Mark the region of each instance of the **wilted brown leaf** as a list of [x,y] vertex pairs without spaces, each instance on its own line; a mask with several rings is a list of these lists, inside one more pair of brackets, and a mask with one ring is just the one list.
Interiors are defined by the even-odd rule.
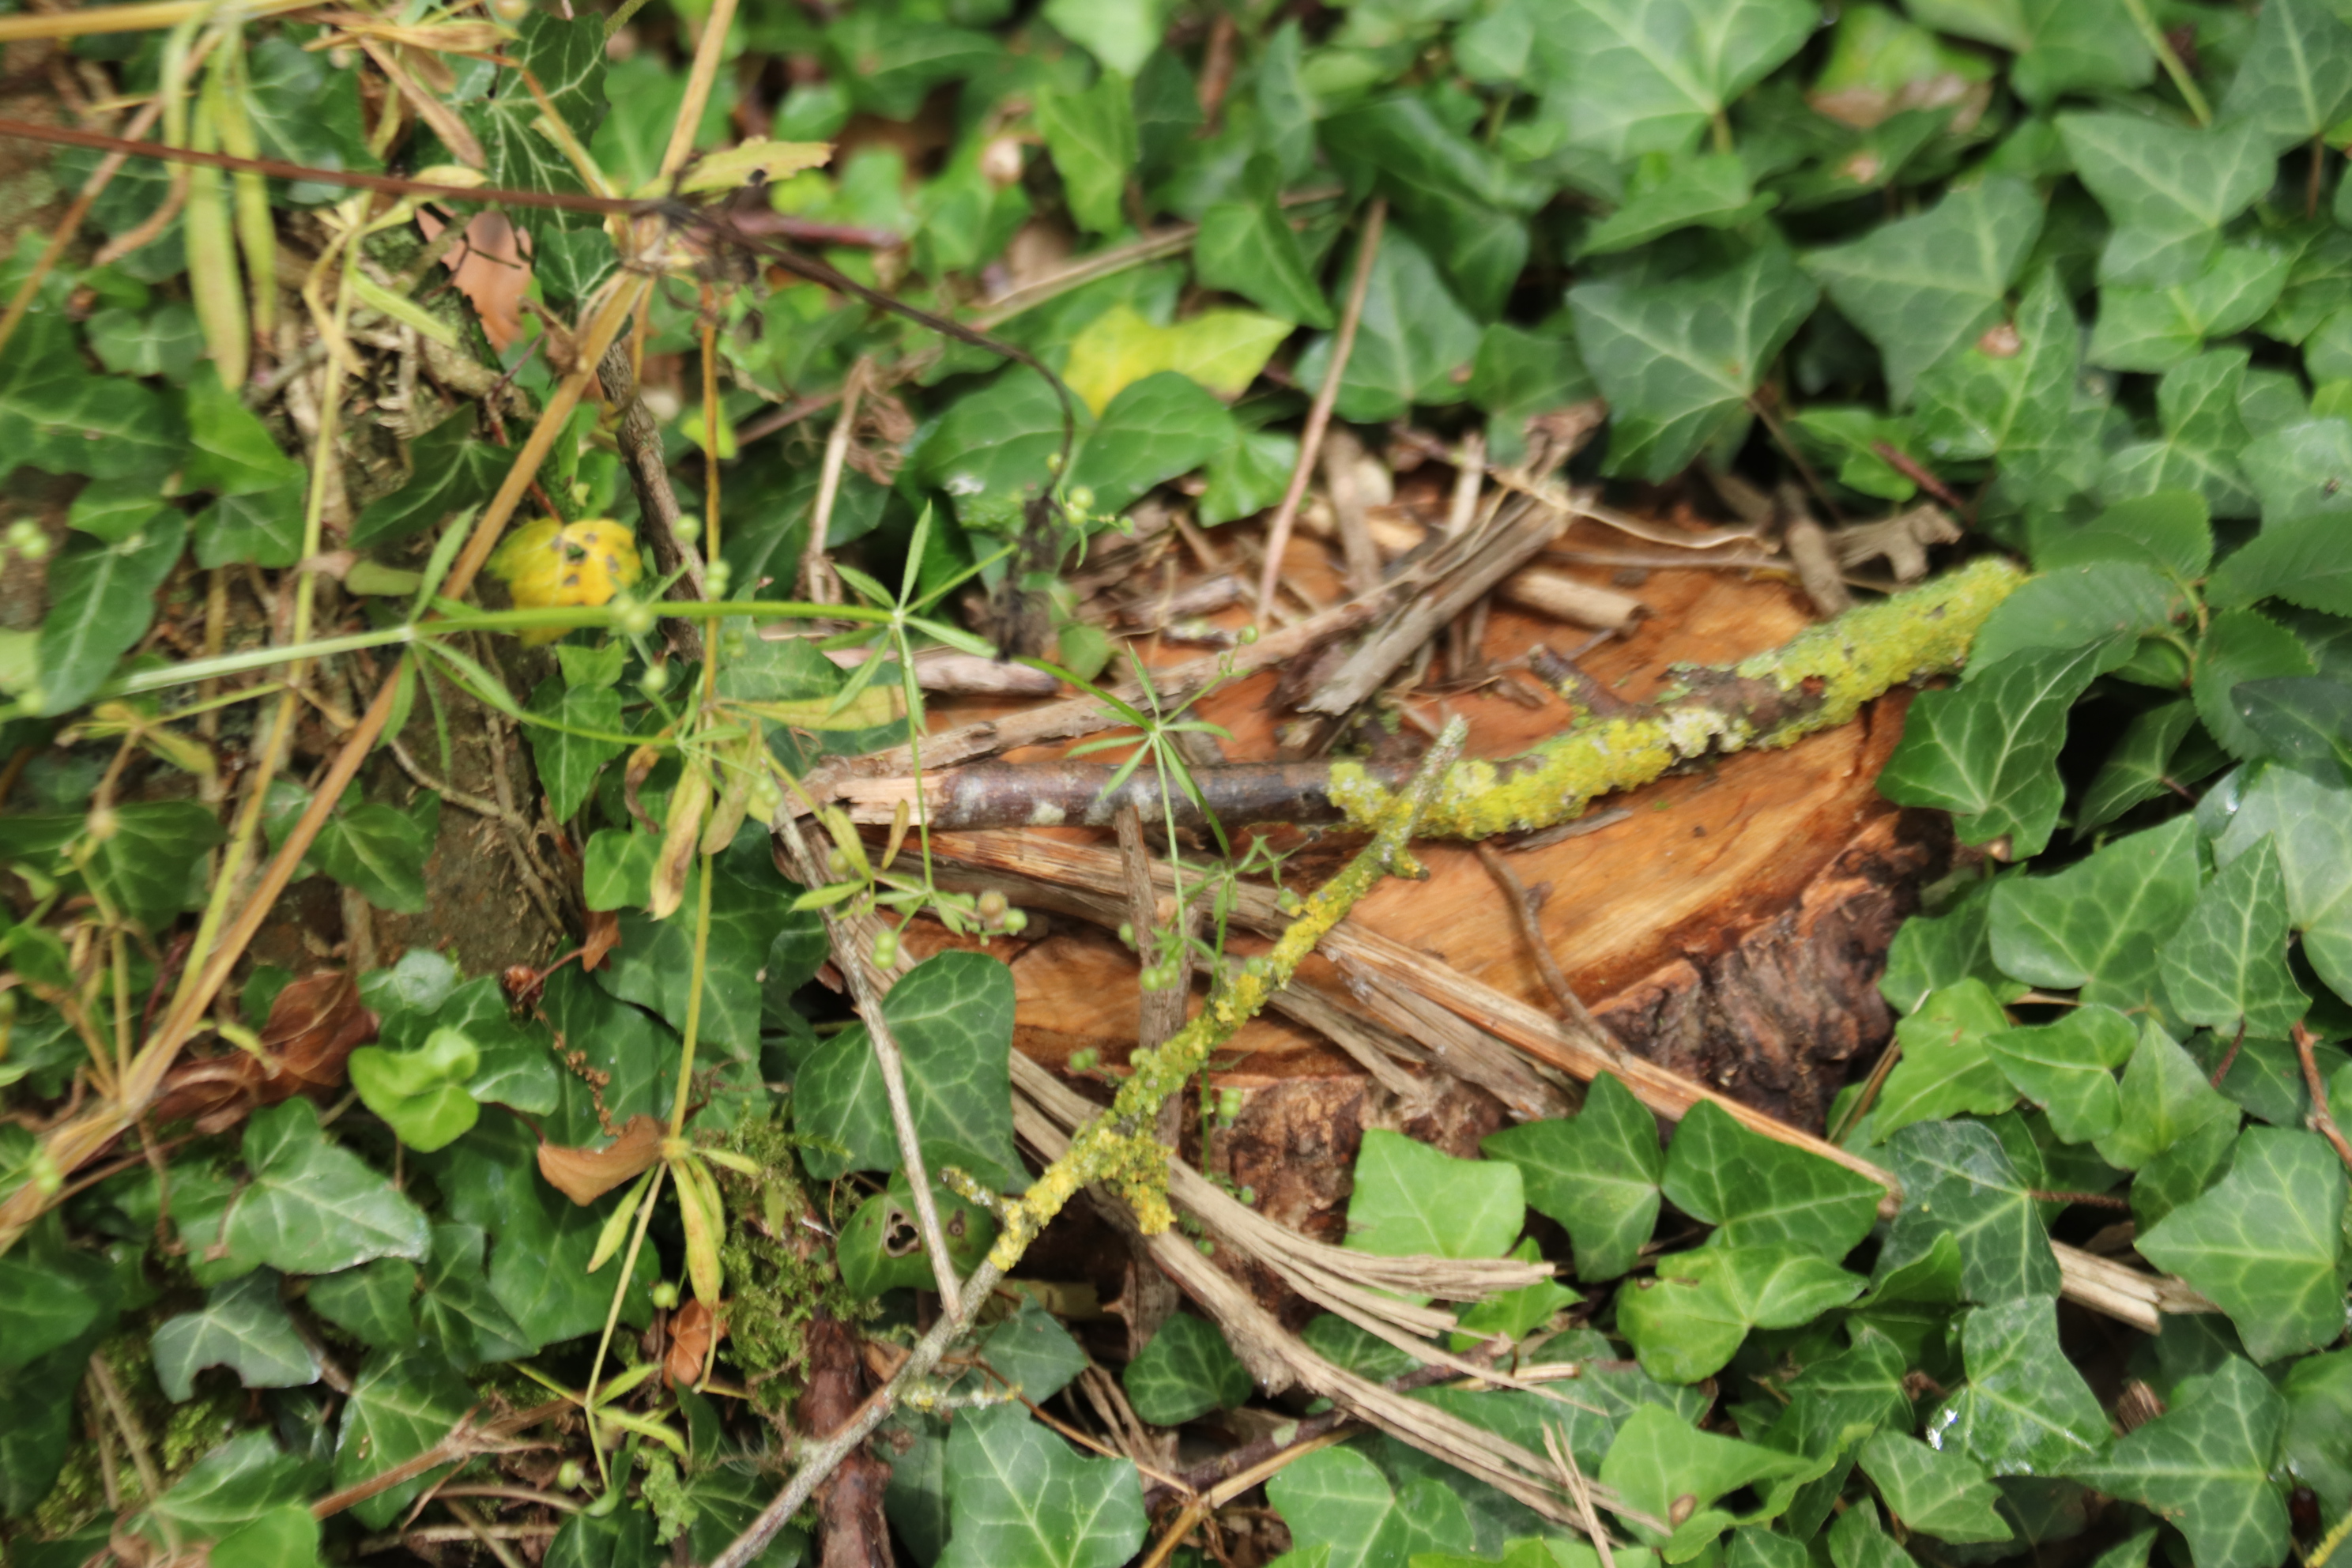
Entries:
[[184,1062],[167,1075],[152,1113],[160,1122],[193,1118],[200,1132],[215,1133],[234,1125],[256,1109],[283,1101],[297,1093],[323,1094],[342,1085],[351,1051],[374,1037],[378,1020],[361,1002],[355,983],[346,972],[324,971],[289,984],[276,997],[259,1039],[264,1054],[237,1050],[217,1057]]
[[540,1143],[537,1152],[539,1167],[545,1179],[577,1205],[585,1205],[651,1168],[659,1160],[667,1129],[661,1120],[647,1113],[630,1118],[613,1142],[597,1150]]
[[581,964],[583,971],[592,972],[598,968],[612,950],[620,944],[621,937],[616,910],[590,911],[587,917],[581,952]]
[[699,1298],[688,1300],[673,1313],[669,1322],[670,1342],[665,1361],[665,1373],[670,1380],[688,1387],[699,1382],[718,1340],[724,1337],[724,1321]]

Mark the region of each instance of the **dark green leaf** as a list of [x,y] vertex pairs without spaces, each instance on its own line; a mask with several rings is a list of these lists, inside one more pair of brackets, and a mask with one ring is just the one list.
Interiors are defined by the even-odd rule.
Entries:
[[152,1506],[143,1520],[152,1531],[174,1532],[181,1540],[217,1538],[288,1504],[306,1501],[312,1481],[311,1468],[281,1452],[270,1433],[257,1429],[242,1433],[204,1456]]
[[159,377],[183,384],[204,359],[205,348],[194,308],[184,301],[170,301],[142,312],[115,307],[97,312],[84,326],[93,353],[106,369],[120,376]]
[[225,837],[214,814],[194,801],[141,801],[115,808],[112,834],[100,840],[87,865],[87,873],[118,911],[151,931],[161,931],[176,914],[200,901],[204,856]]
[[1032,1298],[1025,1295],[1018,1310],[975,1335],[974,1350],[992,1370],[1009,1384],[1018,1385],[1032,1402],[1043,1402],[1059,1393],[1084,1372],[1089,1362],[1086,1351],[1055,1316]]
[[1168,1321],[1122,1373],[1122,1383],[1139,1417],[1156,1426],[1173,1426],[1216,1409],[1236,1406],[1247,1399],[1255,1387],[1252,1377],[1212,1322],[1181,1312]]
[[243,1137],[243,1153],[251,1179],[235,1196],[224,1234],[232,1258],[247,1267],[259,1262],[286,1272],[324,1275],[383,1256],[424,1260],[429,1245],[428,1222],[417,1207],[352,1152],[326,1140],[313,1105],[299,1097],[255,1112]]
[[1891,1139],[1894,1169],[1906,1196],[1879,1266],[1882,1270],[1925,1253],[1937,1234],[1949,1234],[1960,1247],[1963,1292],[1969,1300],[1989,1304],[2027,1295],[2053,1296],[2061,1284],[2058,1268],[2030,1183],[2021,1175],[1992,1129],[1978,1121],[1936,1121],[1905,1127]]
[[[917,451],[913,463],[920,479],[955,497],[958,514],[968,525],[982,520],[999,525],[1014,525],[1022,500],[1048,479],[1048,459],[1061,448],[1062,407],[1046,381],[1026,366],[1014,368],[954,403]],[[1089,418],[1082,403],[1077,410],[1082,437]]]
[[1916,384],[1915,421],[1928,456],[1944,460],[2007,457],[2022,450],[2045,450],[2063,437],[2073,405],[2080,341],[2079,326],[2056,270],[2044,268],[2027,289],[2011,321],[2016,347],[1985,337],[1961,345],[1920,371]]
[[1183,374],[1164,370],[1127,385],[1109,403],[1073,463],[1072,483],[1094,490],[1098,507],[1111,511],[1125,509],[1160,482],[1185,474],[1230,448],[1240,437],[1232,416],[1215,397]]
[[[1408,236],[1391,229],[1385,234],[1372,267],[1356,342],[1342,375],[1336,408],[1340,417],[1360,423],[1375,423],[1402,416],[1414,404],[1438,405],[1460,401],[1465,391],[1454,374],[1468,365],[1477,352],[1480,328],[1444,284],[1426,253]],[[1294,374],[1301,386],[1319,388],[1329,369],[1332,338],[1318,337],[1300,356]]]
[[1994,960],[2004,973],[2034,985],[2059,990],[2080,989],[2083,1003],[2101,1003],[2128,1013],[2159,1004],[2163,996],[2158,952],[2192,906],[2202,884],[2193,823],[2184,816],[2154,829],[2116,840],[2079,864],[2051,876],[2005,879],[1993,892],[1990,942]]
[[194,519],[194,554],[198,565],[208,568],[241,563],[273,568],[291,566],[302,557],[307,478],[298,477],[295,481],[257,493],[220,497]]
[[[1601,1479],[1633,1508],[1660,1519],[1705,1516],[1712,1511],[1707,1506],[1729,1492],[1794,1476],[1818,1467],[1806,1458],[1696,1429],[1689,1421],[1655,1405],[1644,1405],[1633,1410],[1621,1426],[1601,1467]],[[1624,1521],[1637,1539],[1662,1545],[1666,1539],[1652,1527]],[[1732,1521],[1718,1512],[1718,1531]]]
[[2316,673],[2315,662],[2297,638],[2276,622],[2251,609],[2229,609],[2213,616],[2197,652],[2191,690],[2200,719],[2217,742],[2233,756],[2242,759],[2262,754],[2266,750],[2260,737],[2238,711],[2233,696],[2238,684],[2278,677],[2309,676]]
[[1605,219],[1587,230],[1579,252],[1585,256],[1612,254],[1643,245],[1662,236],[1687,226],[1738,227],[1776,204],[1773,196],[1757,197],[1745,164],[1737,157],[1727,153],[1693,154],[1666,161],[1654,178],[1645,178],[1646,164],[1638,167],[1625,203]]
[[1627,1272],[1651,1234],[1658,1210],[1664,1163],[1654,1117],[1612,1074],[1601,1073],[1591,1081],[1582,1110],[1572,1119],[1528,1122],[1488,1135],[1480,1147],[1491,1158],[1509,1161],[1521,1171],[1528,1204],[1569,1228],[1580,1279],[1610,1279]]
[[188,488],[228,495],[246,495],[278,489],[303,479],[303,466],[282,452],[267,426],[247,408],[234,393],[221,384],[217,373],[208,362],[195,372],[183,394],[183,405],[191,451],[181,468],[183,481]]
[[1876,1182],[1823,1158],[1750,1131],[1712,1101],[1702,1101],[1683,1119],[1674,1133],[1661,1185],[1664,1196],[1687,1215],[1721,1227],[1712,1245],[1735,1247],[1784,1245],[1840,1259],[1870,1232],[1885,1189]]
[[2304,607],[2341,616],[2352,613],[2352,533],[2339,517],[2318,516],[2273,521],[2257,536],[2221,563],[2209,586],[2208,600],[2220,609],[2249,605],[2263,598],[2279,597]]
[[2185,922],[2163,948],[2162,960],[2169,995],[2178,1017],[2226,1033],[2249,1032],[2261,1038],[2283,1038],[2307,1009],[2308,1000],[2293,980],[2286,960],[2288,913],[2284,880],[2274,841],[2265,837],[2224,868],[2202,891]]
[[1994,1475],[2046,1475],[2070,1462],[2098,1453],[2107,1442],[2108,1427],[2099,1402],[2059,1342],[2055,1300],[2044,1296],[2024,1296],[1974,1309],[1966,1315],[1961,1331],[1967,1382],[1929,1420],[1927,1430],[1939,1445],[1954,1445]]
[[2218,247],[2220,227],[2245,209],[2272,183],[2275,171],[2264,132],[2243,121],[2205,130],[2184,130],[2133,112],[2063,113],[2055,122],[2079,175],[2105,207],[2116,226],[2100,260],[2100,279],[2105,283],[2159,287],[2185,283],[2197,276]]
[[[2277,251],[2227,245],[2211,252],[2192,277],[2177,283],[2132,286],[2113,282],[2101,290],[2100,310],[2085,355],[2089,363],[2112,369],[2156,372],[2179,366],[2196,355],[2208,339],[2227,336],[2259,321],[2278,299],[2289,272],[2290,257]],[[2117,454],[2116,461],[2127,470],[2147,468],[2146,460],[2136,454]]]
[[2310,515],[2352,510],[2352,423],[2341,418],[2325,417],[2305,420],[2262,434],[2248,445],[2241,456],[2241,465],[2258,494],[2262,518],[2273,523]]
[[71,329],[59,316],[36,311],[26,316],[0,353],[0,447],[12,462],[62,474],[86,474],[93,478],[160,477],[179,458],[181,433],[175,408],[131,379],[93,375],[82,365]]
[[9,1326],[5,1340],[0,1340],[0,1373],[14,1373],[79,1337],[98,1319],[100,1304],[69,1278],[45,1268],[20,1258],[0,1258],[0,1316]]
[[205,1309],[169,1319],[155,1330],[151,1347],[158,1381],[168,1397],[180,1404],[192,1397],[194,1374],[206,1367],[227,1365],[247,1388],[278,1388],[309,1385],[320,1378],[320,1364],[297,1331],[279,1299],[278,1276],[270,1269],[259,1269],[211,1290]]
[[367,803],[334,812],[314,841],[311,853],[320,868],[337,881],[351,885],[379,908],[403,913],[422,914],[429,904],[424,868],[434,847],[438,824],[441,798],[428,790],[407,810],[384,803]]
[[[866,1198],[841,1227],[834,1254],[845,1287],[856,1296],[873,1298],[891,1289],[926,1288],[935,1279],[935,1271],[914,1212],[911,1186],[903,1171],[893,1173],[888,1191]],[[951,1264],[960,1277],[976,1267],[999,1233],[996,1222],[984,1208],[935,1185],[934,1199]],[[1043,1391],[1032,1391],[1032,1401],[1049,1396]]]
[[417,1270],[414,1265],[400,1258],[384,1258],[314,1280],[306,1297],[309,1306],[322,1317],[375,1348],[390,1351],[416,1345],[417,1331],[412,1299],[415,1292]]
[[1124,193],[1139,153],[1130,80],[1116,72],[1105,72],[1086,92],[1050,92],[1040,97],[1037,108],[1040,126],[1062,181],[1072,216],[1086,228],[1097,234],[1113,233],[1128,226],[1122,209]]
[[1001,1405],[966,1411],[957,1417],[948,1447],[948,1483],[952,1532],[939,1568],[992,1568],[1010,1563],[1035,1564],[1039,1568],[1118,1568],[1141,1546],[1146,1528],[1139,1481],[1133,1466],[1123,1459],[1080,1455],[1020,1407]]
[[1908,1528],[1952,1542],[2011,1541],[2014,1532],[1997,1510],[2000,1496],[1976,1462],[1958,1452],[1933,1447],[1907,1436],[1882,1430],[1862,1444],[1856,1460],[1878,1489],[1889,1510]]
[[1224,289],[1243,296],[1278,318],[1321,329],[1334,325],[1329,305],[1307,262],[1305,254],[1271,187],[1252,199],[1213,205],[1203,213],[1194,247],[1195,274],[1204,287]]
[[35,650],[37,670],[37,711],[63,715],[84,703],[113,672],[116,663],[143,637],[154,616],[157,592],[178,561],[188,530],[184,515],[169,510],[157,514],[147,526],[112,545],[77,534],[50,565],[47,580],[49,607]]
[[2273,765],[2263,769],[2244,790],[2227,826],[2213,846],[2217,861],[2229,866],[2267,837],[2277,844],[2290,923],[2304,933],[2304,952],[2322,980],[2342,995],[2352,995],[2352,788],[2319,780],[2294,769]]
[[442,522],[447,516],[488,500],[503,477],[511,456],[502,448],[475,438],[473,416],[462,410],[409,443],[410,481],[388,496],[366,505],[352,528],[350,543],[362,548],[401,541]]
[[[338,1488],[349,1487],[417,1457],[439,1443],[478,1402],[478,1396],[438,1354],[428,1352],[372,1357],[352,1390],[342,1418],[336,1447],[335,1482]],[[352,1513],[363,1525],[379,1530],[399,1516],[425,1486],[442,1473],[437,1468],[353,1504]]]
[[2328,1508],[2338,1512],[2352,1505],[2352,1350],[2301,1358],[2289,1368],[2278,1386],[2288,1405],[2281,1449],[2289,1471],[2312,1489]]
[[1691,145],[1728,103],[1800,48],[1819,21],[1814,10],[1799,0],[1579,0],[1544,41],[1563,55],[1569,139],[1619,161],[1645,152],[1680,152]]
[[[794,889],[763,866],[750,879],[721,864],[715,875],[707,937],[700,1033],[703,1043],[745,1061],[756,1058],[762,1003],[759,973],[778,933],[795,920],[789,911]],[[621,942],[595,978],[607,993],[649,1009],[682,1032],[692,990],[695,916],[701,869],[690,870],[681,913],[658,922],[638,910],[625,910],[620,917]]]
[[2028,103],[2042,108],[2068,91],[2136,88],[2144,84],[2155,70],[2156,58],[2137,30],[2125,0],[2020,0],[2014,5],[1989,4],[1984,0],[1911,0],[1906,8],[1916,20],[1937,30],[1996,45],[2017,53],[2011,84]]
[[2075,829],[2078,838],[2116,818],[2136,805],[2159,796],[2177,783],[2195,782],[2175,780],[2168,770],[2176,752],[2197,721],[2192,701],[2183,699],[2161,704],[2132,718],[2084,795]]
[[2173,1210],[2136,1243],[2149,1261],[2183,1278],[2228,1311],[2250,1353],[2260,1363],[2325,1346],[2342,1336],[2347,1318],[2339,1266],[2346,1201],[2345,1169],[2320,1136],[2298,1130],[2256,1126],[2241,1134],[2230,1173],[2199,1197]]
[[2067,1473],[2112,1496],[2138,1503],[2176,1524],[2187,1537],[2197,1568],[2267,1568],[2285,1553],[2290,1538],[2286,1505],[2266,1473],[2284,1417],[2284,1404],[2275,1390],[2251,1364],[2232,1355],[2217,1371],[2182,1383],[2168,1412],[2121,1439],[2108,1457],[2073,1463]]
[[1233,445],[1209,461],[1203,474],[1205,488],[1199,504],[1199,522],[1207,527],[1252,516],[1277,502],[1297,461],[1297,437],[1275,431],[1241,430]]
[[423,1293],[416,1303],[416,1318],[425,1336],[437,1343],[452,1364],[464,1372],[487,1362],[510,1361],[531,1354],[539,1348],[491,1292],[482,1267],[486,1233],[470,1224],[446,1223],[434,1225],[431,1253],[423,1272]]
[[1889,947],[1885,969],[1879,983],[1881,993],[1901,1013],[1916,1010],[1929,994],[1973,978],[1983,981],[2000,1001],[2024,988],[2001,974],[1993,964],[1989,938],[1993,882],[1982,881],[1968,885],[1939,915],[1915,914],[1904,922]]

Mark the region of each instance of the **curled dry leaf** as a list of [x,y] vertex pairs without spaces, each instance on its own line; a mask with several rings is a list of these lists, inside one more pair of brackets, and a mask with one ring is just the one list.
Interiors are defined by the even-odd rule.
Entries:
[[351,1051],[374,1037],[378,1020],[360,1001],[357,986],[347,973],[323,971],[289,984],[277,995],[260,1037],[261,1054],[238,1049],[217,1057],[184,1062],[167,1076],[152,1112],[159,1122],[192,1118],[202,1133],[217,1133],[236,1124],[256,1109],[278,1103],[299,1092],[322,1093],[341,1086]]
[[690,1386],[700,1382],[717,1342],[725,1336],[725,1321],[704,1301],[698,1298],[687,1301],[672,1314],[669,1325],[670,1342],[665,1359],[665,1374],[675,1383]]
[[661,1120],[647,1113],[632,1117],[611,1143],[600,1149],[576,1148],[541,1143],[536,1153],[540,1171],[546,1180],[577,1205],[586,1205],[613,1189],[644,1173],[660,1160],[667,1129]]
[[621,933],[616,910],[590,911],[585,923],[580,960],[583,970],[592,972],[600,966],[614,949],[621,944]]

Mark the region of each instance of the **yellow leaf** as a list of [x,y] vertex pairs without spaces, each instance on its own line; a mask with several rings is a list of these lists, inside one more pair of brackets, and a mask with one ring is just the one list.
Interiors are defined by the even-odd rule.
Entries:
[[[697,160],[685,173],[678,186],[680,194],[698,194],[726,191],[751,184],[776,181],[828,163],[834,151],[830,143],[782,142],[767,139],[753,139],[735,147],[709,153]],[[649,195],[662,194],[657,185],[643,193]]]
[[[719,410],[716,454],[720,460],[732,460],[738,454],[737,437],[734,427],[722,405]],[[698,447],[708,449],[704,426],[704,410],[698,406],[684,415],[680,421],[680,432]]]
[[1218,396],[1229,400],[1244,391],[1294,326],[1276,318],[1239,309],[1211,310],[1167,327],[1155,326],[1129,306],[1114,307],[1095,319],[1074,339],[1063,379],[1097,415],[1129,384],[1162,371],[1179,371]]
[[[602,605],[637,582],[643,569],[633,533],[612,520],[594,519],[566,524],[553,519],[540,519],[509,535],[490,559],[489,569],[508,584],[516,608]],[[563,635],[563,627],[546,627],[522,632],[520,638],[528,645],[551,641]]]
[[905,717],[904,697],[897,686],[886,686],[878,681],[868,685],[848,705],[835,712],[831,699],[775,701],[739,701],[733,705],[793,729],[814,731],[844,731],[864,729],[894,722]]

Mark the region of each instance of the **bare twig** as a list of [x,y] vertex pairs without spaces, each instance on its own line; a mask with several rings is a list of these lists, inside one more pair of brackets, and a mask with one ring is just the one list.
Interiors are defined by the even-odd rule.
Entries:
[[1599,1039],[1607,1041],[1612,1038],[1583,1004],[1555,959],[1543,934],[1531,895],[1502,853],[1490,843],[1481,842],[1476,847],[1479,859],[1502,891],[1515,926],[1532,953],[1542,979],[1566,1017]]
[[[615,341],[605,350],[595,367],[605,398],[616,413],[615,437],[638,500],[641,539],[652,552],[656,569],[667,577],[683,572],[668,591],[670,598],[706,599],[705,565],[695,544],[680,538],[677,528],[683,514],[669,480],[658,424],[642,400],[625,342]],[[691,623],[673,618],[663,621],[664,637],[678,658],[693,661],[701,659],[701,637]]]
[[1359,328],[1371,273],[1386,218],[1386,198],[1375,197],[1370,207],[1359,248],[1349,291],[1333,344],[1324,381],[1312,404],[1302,434],[1298,458],[1288,484],[1267,531],[1265,563],[1256,597],[1255,618],[1262,624],[1270,618],[1277,583],[1293,524],[1313,472]]
[[1181,919],[1172,923],[1168,943],[1175,950],[1170,952],[1156,933],[1158,900],[1152,887],[1151,858],[1144,840],[1140,813],[1131,805],[1119,813],[1114,824],[1121,858],[1127,875],[1129,922],[1134,932],[1138,955],[1147,969],[1159,964],[1164,955],[1176,959],[1181,977],[1176,984],[1142,991],[1137,1044],[1141,1049],[1158,1048],[1183,1024],[1190,990],[1190,950],[1182,937]]
[[2334,1118],[2329,1102],[2326,1084],[2322,1080],[2314,1054],[2317,1039],[2301,1020],[2294,1025],[2293,1035],[2307,1091],[2311,1100],[2310,1123],[2331,1144],[2347,1168],[2352,1170],[2352,1145]]
[[812,603],[833,604],[841,602],[841,588],[827,554],[831,521],[871,362],[861,356],[844,381],[840,410],[827,437],[801,564],[801,591]]

